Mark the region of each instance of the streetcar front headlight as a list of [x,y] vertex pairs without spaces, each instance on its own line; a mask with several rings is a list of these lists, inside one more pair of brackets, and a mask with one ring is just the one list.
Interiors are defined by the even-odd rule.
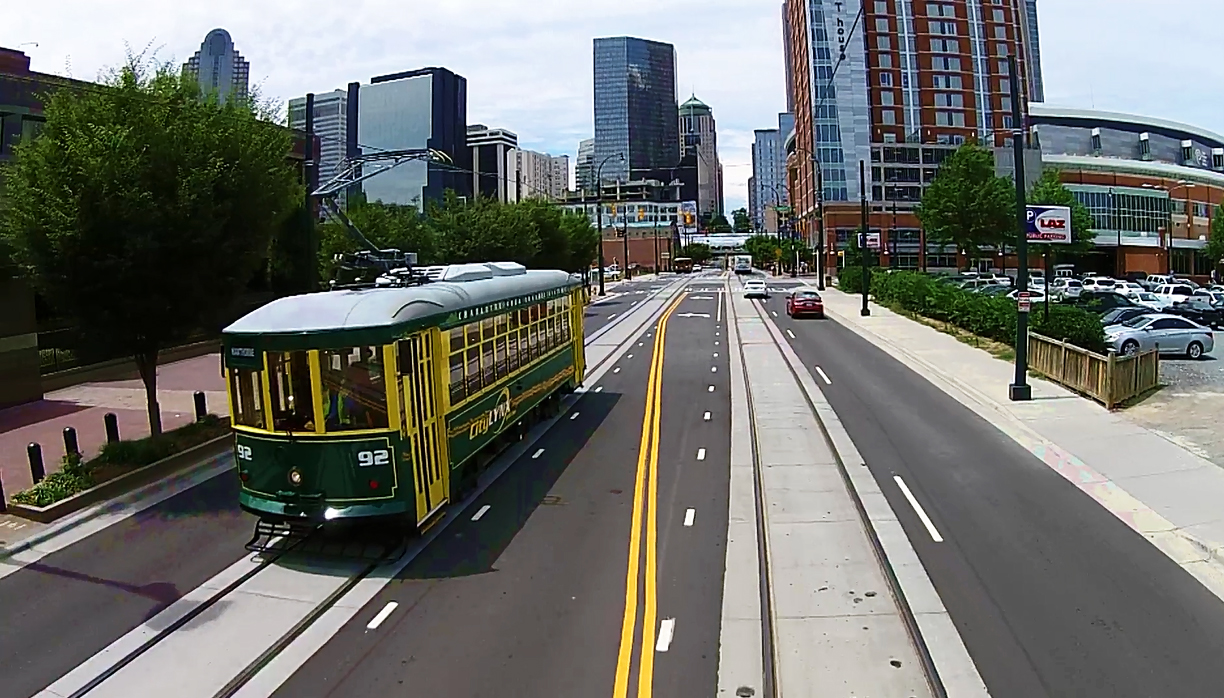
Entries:
[[294,468],[290,470],[288,477],[292,485],[297,486],[301,484],[302,480],[302,474],[298,469]]

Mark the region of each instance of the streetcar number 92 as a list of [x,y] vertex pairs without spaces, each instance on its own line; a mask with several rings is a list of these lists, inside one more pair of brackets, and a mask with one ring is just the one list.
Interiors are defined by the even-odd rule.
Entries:
[[252,450],[250,446],[238,445],[236,448],[238,459],[242,460],[251,461],[252,459]]
[[360,467],[367,467],[385,465],[389,464],[390,460],[390,454],[389,450],[383,449],[384,450],[364,451],[358,452],[358,461]]

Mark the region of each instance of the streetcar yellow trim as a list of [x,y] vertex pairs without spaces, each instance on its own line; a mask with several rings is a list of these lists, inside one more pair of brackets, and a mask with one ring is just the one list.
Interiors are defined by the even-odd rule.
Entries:
[[308,355],[308,364],[310,372],[312,396],[313,421],[316,434],[324,434],[324,414],[321,375],[321,365],[320,354],[318,350],[309,350]]

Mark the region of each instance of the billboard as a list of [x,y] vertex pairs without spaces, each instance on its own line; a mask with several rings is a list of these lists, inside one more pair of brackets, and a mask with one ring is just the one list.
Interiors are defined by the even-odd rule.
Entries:
[[678,224],[679,232],[683,235],[694,235],[698,233],[697,201],[686,201],[680,203],[679,209]]
[[1027,240],[1031,243],[1047,243],[1070,244],[1072,240],[1071,208],[1063,206],[1028,205],[1026,215]]

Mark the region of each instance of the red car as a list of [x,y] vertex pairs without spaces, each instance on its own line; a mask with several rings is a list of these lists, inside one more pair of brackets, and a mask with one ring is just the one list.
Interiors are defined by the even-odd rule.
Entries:
[[787,298],[786,311],[789,316],[797,318],[803,315],[810,315],[820,318],[825,318],[823,302],[820,296],[815,290],[807,289],[799,289],[792,292]]

